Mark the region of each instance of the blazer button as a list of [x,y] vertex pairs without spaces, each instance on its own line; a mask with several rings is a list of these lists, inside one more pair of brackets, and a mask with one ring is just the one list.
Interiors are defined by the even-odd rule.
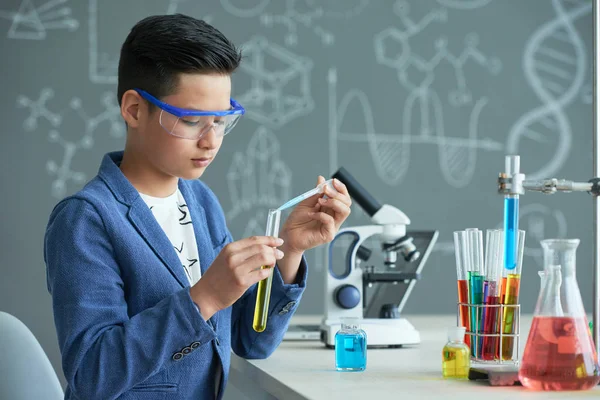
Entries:
[[284,309],[287,309],[288,311],[296,305],[296,301],[291,301],[289,302],[285,305]]
[[172,358],[174,361],[178,361],[182,359],[184,355],[180,352],[176,352],[178,353],[173,354]]
[[181,352],[185,355],[189,354],[190,352],[191,354],[192,348],[190,347],[186,347],[184,348],[183,348]]
[[194,350],[198,347],[200,346],[200,342],[196,342],[198,341],[194,342],[193,342],[190,347],[191,347],[192,350]]

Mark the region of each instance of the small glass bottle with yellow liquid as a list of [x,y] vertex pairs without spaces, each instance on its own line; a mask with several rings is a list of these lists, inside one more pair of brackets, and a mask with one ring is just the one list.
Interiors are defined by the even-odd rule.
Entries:
[[464,338],[466,330],[466,327],[452,327],[448,329],[448,342],[444,347],[442,353],[442,372],[444,378],[453,379],[468,379],[468,377],[470,366],[470,349],[464,342]]

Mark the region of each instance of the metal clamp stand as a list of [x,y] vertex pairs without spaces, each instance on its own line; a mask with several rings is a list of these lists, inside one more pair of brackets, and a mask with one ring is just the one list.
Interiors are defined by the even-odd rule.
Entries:
[[525,190],[538,191],[547,194],[552,194],[558,192],[584,191],[593,195],[593,283],[593,329],[592,336],[597,350],[600,343],[600,195],[600,86],[598,80],[598,76],[600,72],[600,9],[599,0],[593,0],[594,47],[593,100],[593,112],[594,122],[592,139],[593,145],[593,179],[583,183],[557,179],[533,180],[524,180],[525,176],[519,173],[518,168],[513,175],[501,174],[498,181],[499,186],[498,191],[503,194],[523,194]]
[[524,190],[537,191],[547,194],[559,192],[585,191],[593,195],[593,283],[593,304],[592,308],[593,320],[593,327],[592,336],[597,350],[600,343],[600,195],[600,90],[598,79],[600,72],[600,9],[599,0],[593,0],[594,47],[593,94],[593,114],[594,122],[592,139],[593,145],[593,178],[584,183],[558,179],[532,180],[524,180],[525,176],[517,171],[512,177],[501,173],[498,182],[499,186],[498,191],[503,194],[523,194]]

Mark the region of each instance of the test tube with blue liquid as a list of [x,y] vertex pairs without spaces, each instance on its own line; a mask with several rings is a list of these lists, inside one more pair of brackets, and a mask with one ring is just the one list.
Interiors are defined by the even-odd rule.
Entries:
[[335,334],[335,360],[336,370],[341,371],[362,371],[366,369],[367,352],[367,341],[366,332],[359,327],[358,318],[341,318],[341,329]]
[[[523,249],[518,247],[525,245],[520,241],[524,241],[524,232],[522,232],[522,238],[520,238],[519,226],[519,180],[523,176],[520,172],[520,157],[516,155],[509,155],[505,157],[505,170],[506,178],[511,179],[511,192],[504,195],[504,267],[506,278],[505,295],[503,303],[507,305],[514,305],[518,304],[518,297],[521,275],[522,253]],[[514,307],[506,307],[503,312],[502,323],[502,332],[512,334],[514,331]],[[512,337],[505,337],[502,342],[502,353],[501,358],[506,360],[512,358],[514,341]]]
[[[517,266],[517,249],[518,233],[519,211],[519,194],[513,193],[504,195],[504,216],[505,252],[504,261],[506,270],[514,270]],[[513,179],[512,185],[515,186],[515,181],[520,172],[520,160],[519,156],[511,155],[505,157],[505,169],[507,177]]]

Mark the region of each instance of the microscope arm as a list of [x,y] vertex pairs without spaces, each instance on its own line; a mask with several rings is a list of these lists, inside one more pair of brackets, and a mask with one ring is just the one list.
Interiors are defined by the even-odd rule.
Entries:
[[341,167],[332,176],[345,184],[350,195],[371,218],[372,222],[378,225],[410,225],[411,221],[404,213],[395,207],[387,204],[381,205],[345,168]]

